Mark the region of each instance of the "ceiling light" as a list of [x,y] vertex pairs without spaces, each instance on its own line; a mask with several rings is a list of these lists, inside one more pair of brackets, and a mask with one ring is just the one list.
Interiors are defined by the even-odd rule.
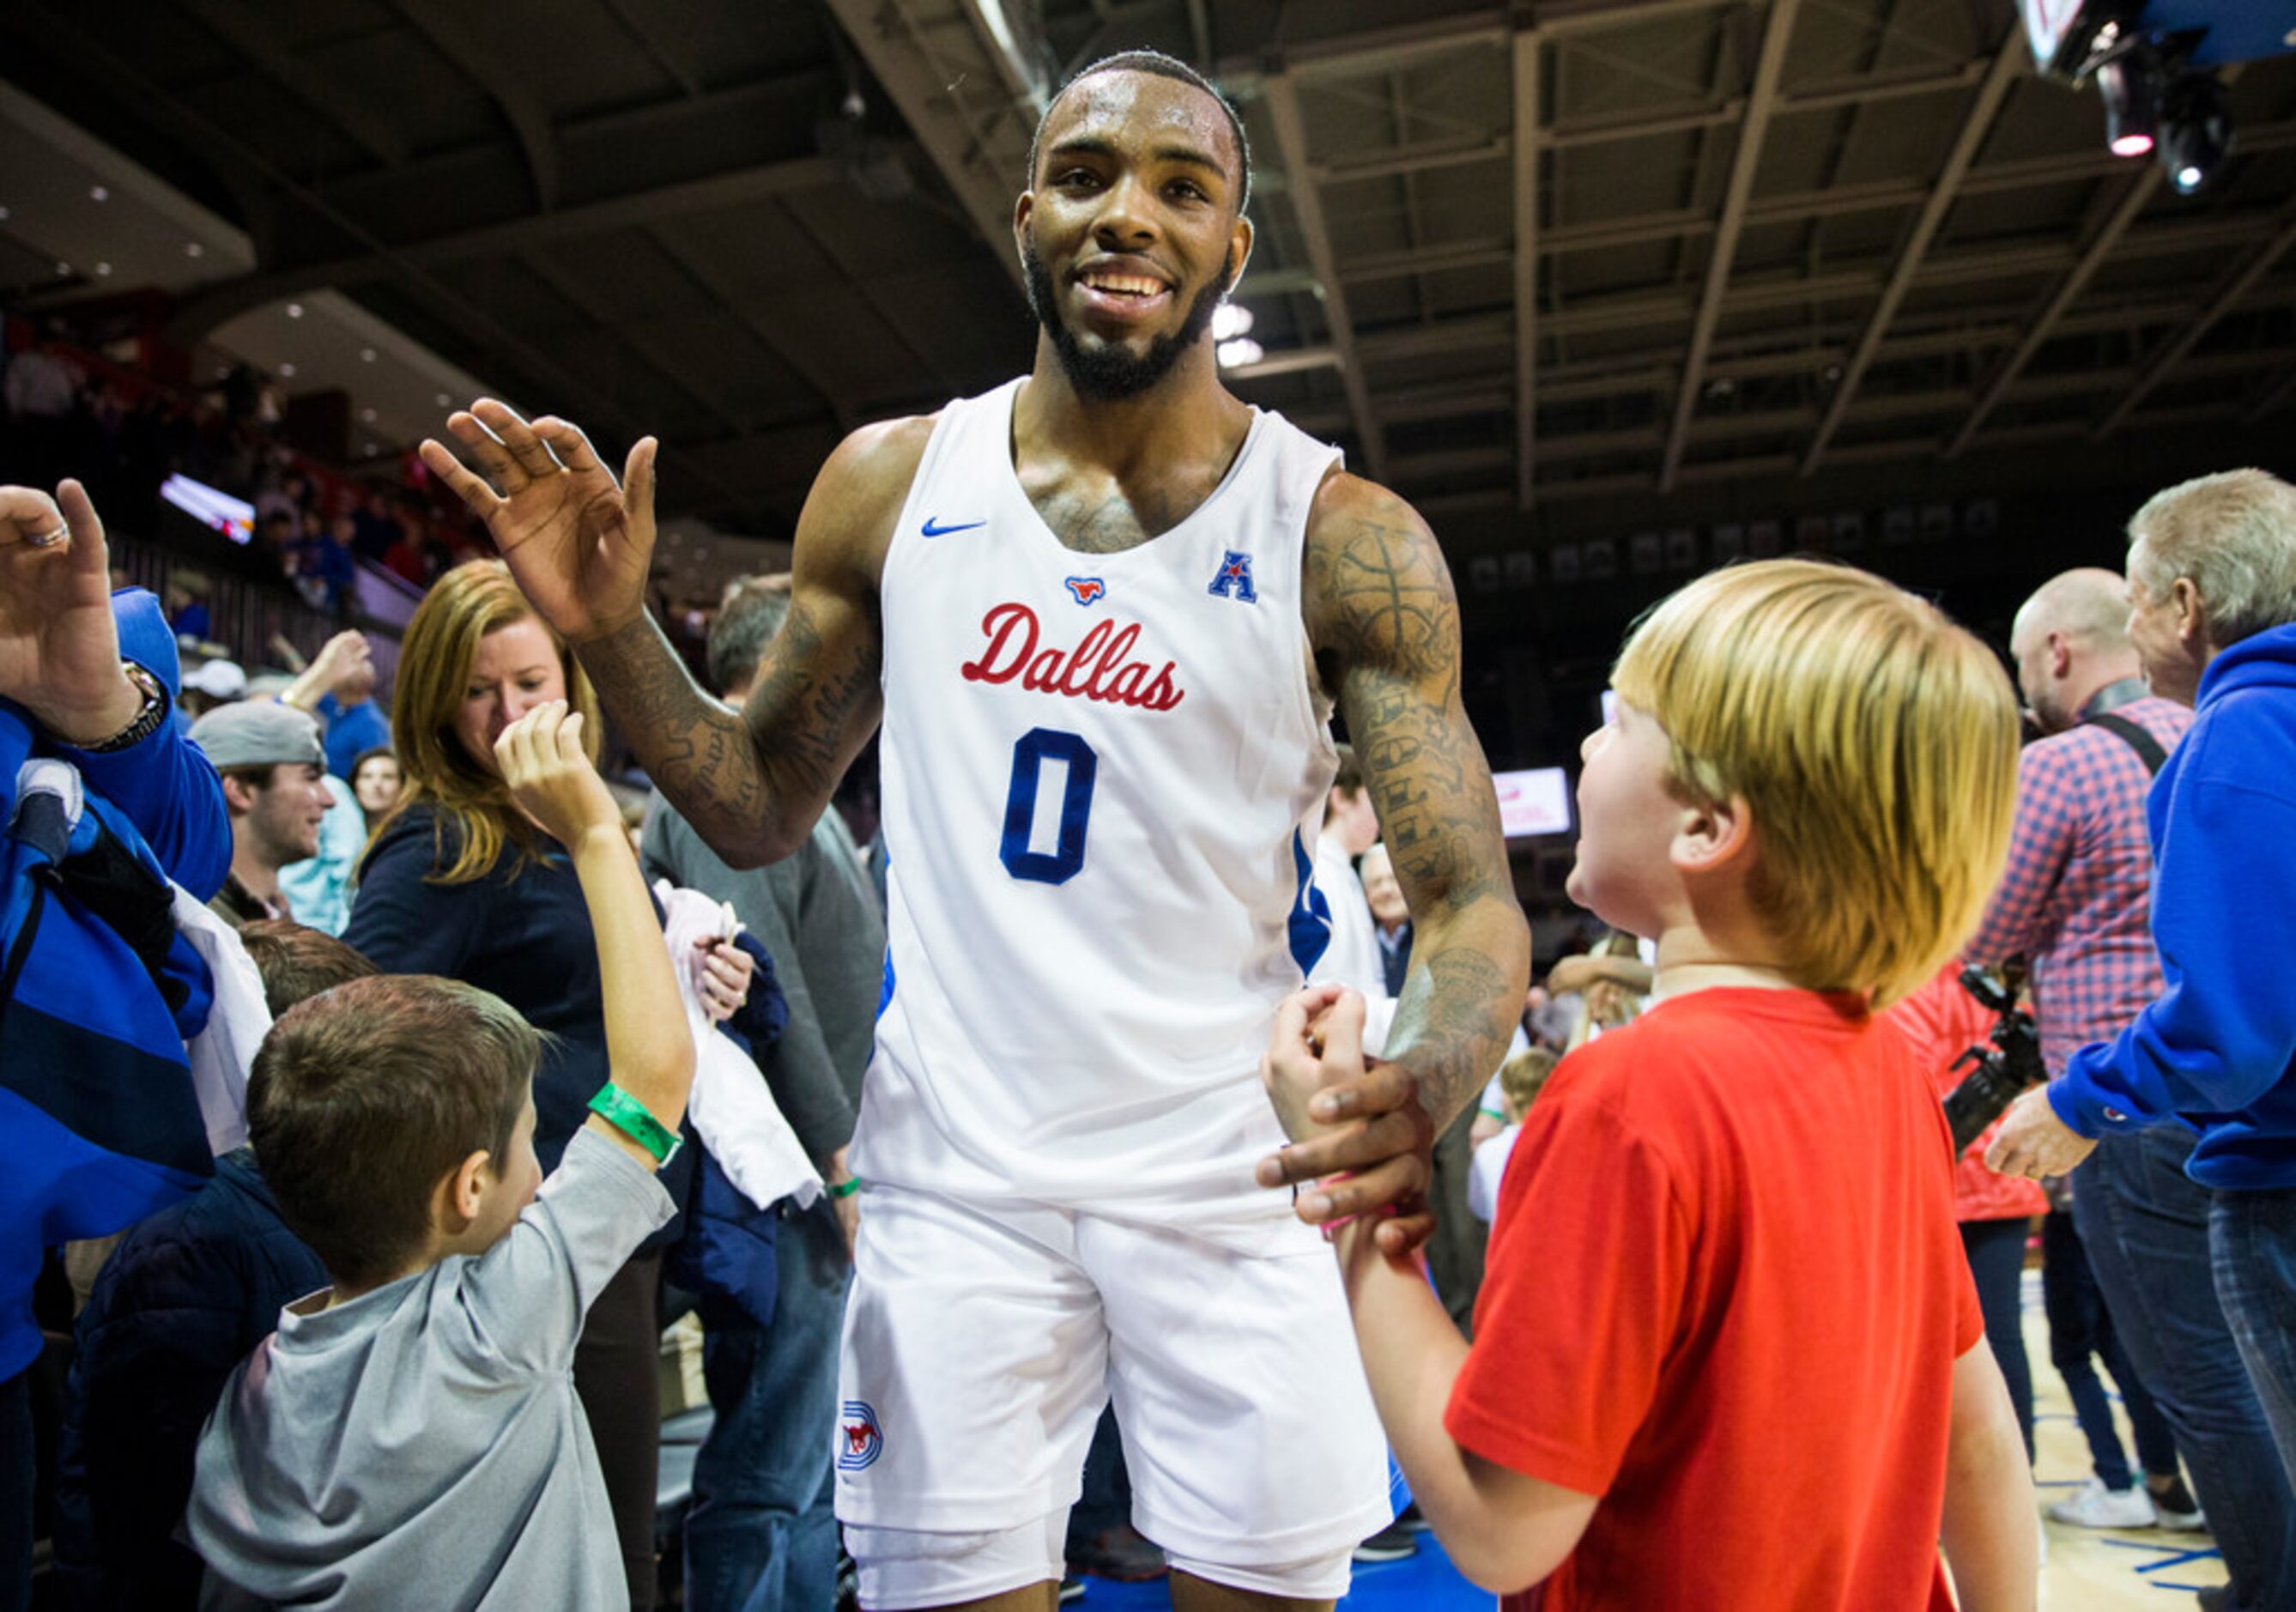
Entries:
[[56,272],[59,277],[68,277],[72,274],[71,265],[68,262],[59,260],[56,265]]
[[281,363],[278,368],[278,373],[281,376],[291,378],[297,374],[296,366],[292,362]]
[[204,246],[201,242],[193,241],[186,243],[184,250],[186,256],[193,259],[199,259],[204,255]]
[[109,276],[112,271],[112,266],[107,261],[99,260],[94,267],[94,272],[97,276],[102,277]]
[[1247,334],[1253,328],[1254,317],[1250,309],[1231,302],[1224,302],[1213,313],[1210,328],[1215,340],[1223,341]]
[[377,356],[376,350],[371,347],[363,349],[360,356],[363,362],[372,363],[376,361]]
[[2152,63],[2143,52],[2133,52],[2098,67],[2095,75],[2107,113],[2107,145],[2113,155],[2124,157],[2142,157],[2154,150],[2158,119]]
[[227,365],[217,365],[215,369],[215,378],[218,380],[227,379],[232,372]]
[[377,417],[377,411],[372,407],[362,408],[362,420],[365,423],[373,423]]
[[373,457],[378,452],[377,444],[371,442],[364,444],[363,453],[365,456]]
[[92,200],[98,202],[102,202],[108,200],[110,193],[104,185],[99,184],[92,187],[89,193]]
[[2223,83],[2211,73],[2188,73],[2177,79],[2164,97],[2161,119],[2161,155],[2175,190],[2188,196],[2203,187],[2220,169],[2233,137],[2232,121]]
[[304,309],[301,304],[294,302],[291,302],[286,305],[285,311],[290,318],[299,318],[303,317]]
[[4,205],[0,205],[0,221],[5,221],[11,217],[10,209]]
[[1217,362],[1223,367],[1234,368],[1258,363],[1264,356],[1264,350],[1260,344],[1246,337],[1237,337],[1218,343],[1216,349]]
[[437,393],[434,399],[436,406],[443,407],[451,407],[452,400],[448,393],[443,392]]

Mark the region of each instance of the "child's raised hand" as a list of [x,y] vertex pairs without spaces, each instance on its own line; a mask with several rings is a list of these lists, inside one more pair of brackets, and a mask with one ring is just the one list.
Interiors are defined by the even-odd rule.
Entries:
[[1359,993],[1327,985],[1313,987],[1295,994],[1283,1004],[1262,1067],[1262,1079],[1286,1136],[1296,1142],[1327,1127],[1308,1114],[1309,1101],[1322,1088],[1364,1073],[1362,1043],[1366,1006]]
[[546,833],[572,849],[592,832],[623,833],[619,807],[582,747],[582,714],[570,711],[565,701],[553,701],[536,707],[506,728],[495,743],[496,762],[516,803]]

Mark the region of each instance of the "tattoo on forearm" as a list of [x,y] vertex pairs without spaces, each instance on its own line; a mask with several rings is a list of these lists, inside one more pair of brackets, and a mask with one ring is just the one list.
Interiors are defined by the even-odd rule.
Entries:
[[685,817],[712,844],[721,843],[726,823],[754,827],[764,810],[764,778],[738,714],[699,689],[651,617],[643,615],[613,632],[578,645],[578,656],[649,775]]
[[867,733],[879,694],[879,654],[865,642],[834,659],[806,603],[798,600],[764,655],[757,690],[744,711],[734,711],[699,690],[652,621],[646,617],[578,647],[583,664],[651,777],[711,846],[725,853],[785,838],[783,818],[793,810],[809,817],[830,796]]
[[1492,1010],[1495,1003],[1520,1002],[1523,986],[1492,958],[1473,947],[1453,947],[1428,958],[1424,967],[1414,970],[1399,1004],[1388,1039],[1389,1057],[1414,1068],[1423,1106],[1439,1131],[1473,1099],[1502,1062],[1515,1021]]
[[882,657],[873,644],[859,645],[839,659],[831,654],[807,604],[797,600],[765,654],[757,687],[742,716],[745,730],[778,791],[802,799],[824,798],[832,792],[865,735],[867,725],[856,721],[865,711],[873,715],[881,694]]
[[1431,538],[1411,526],[1357,519],[1310,542],[1307,569],[1318,658],[1366,770],[1384,840],[1423,939],[1422,965],[1412,971],[1390,1036],[1390,1057],[1414,1068],[1423,1106],[1439,1127],[1464,1106],[1498,1065],[1521,1006],[1528,972],[1528,933],[1515,900],[1488,768],[1459,699],[1459,614],[1451,580]]

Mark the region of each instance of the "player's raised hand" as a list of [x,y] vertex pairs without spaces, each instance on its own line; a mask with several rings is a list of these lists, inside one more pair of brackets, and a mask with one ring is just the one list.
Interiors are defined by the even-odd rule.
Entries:
[[545,832],[572,850],[592,834],[609,834],[626,842],[619,810],[581,744],[583,715],[570,711],[565,701],[550,701],[537,706],[505,728],[494,744],[496,762],[515,802]]
[[1306,1222],[1319,1224],[1360,1216],[1382,1217],[1374,1237],[1382,1252],[1406,1254],[1431,1234],[1434,1223],[1424,1200],[1431,1172],[1433,1127],[1419,1105],[1415,1083],[1401,1067],[1364,1055],[1361,1045],[1364,1009],[1361,996],[1327,985],[1298,993],[1283,1006],[1263,1067],[1263,1078],[1292,1146],[1259,1162],[1256,1177],[1262,1187],[1300,1186],[1296,1213]]
[[641,614],[654,541],[653,474],[657,441],[647,436],[632,447],[620,483],[602,462],[578,426],[549,415],[529,422],[497,399],[482,399],[449,417],[447,429],[486,472],[483,478],[469,470],[442,442],[426,439],[419,449],[424,462],[486,524],[522,591],[544,617],[569,639],[579,641],[619,628]]
[[0,487],[0,694],[22,704],[52,736],[68,742],[94,744],[127,726],[141,707],[142,696],[122,672],[110,596],[109,558],[102,523],[79,482],[66,479],[54,497],[27,487]]

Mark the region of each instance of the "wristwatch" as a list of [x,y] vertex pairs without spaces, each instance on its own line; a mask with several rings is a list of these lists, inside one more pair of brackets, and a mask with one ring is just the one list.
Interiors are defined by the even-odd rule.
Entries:
[[168,715],[169,699],[162,685],[148,671],[135,662],[122,660],[122,672],[142,695],[144,703],[136,716],[124,728],[106,738],[92,744],[74,746],[90,753],[110,753],[127,749],[156,732]]

